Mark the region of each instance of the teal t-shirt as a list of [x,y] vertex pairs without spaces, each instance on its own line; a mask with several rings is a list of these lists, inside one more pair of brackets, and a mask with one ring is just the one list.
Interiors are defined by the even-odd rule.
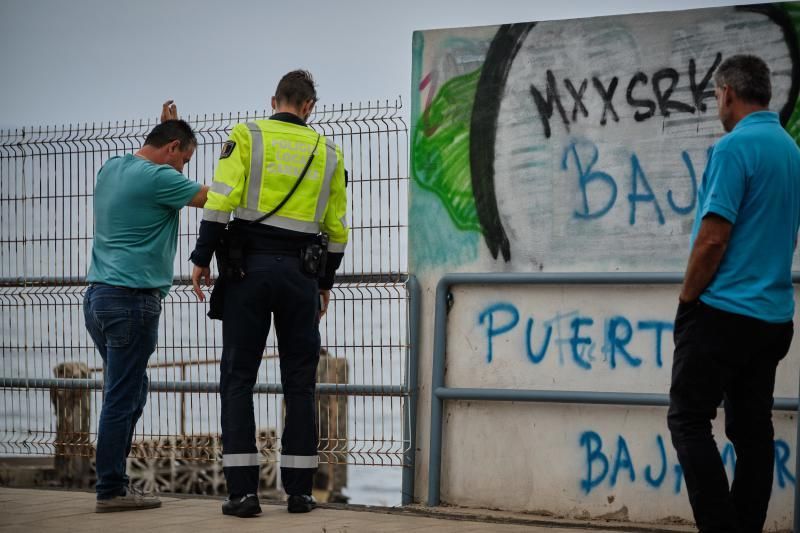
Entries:
[[87,281],[134,288],[158,288],[165,297],[172,285],[174,260],[176,252],[180,209],[186,205],[201,188],[201,184],[190,180],[169,165],[158,165],[137,156],[129,154],[109,159],[98,173],[94,196],[95,229],[91,263]]
[[781,126],[777,114],[768,110],[749,114],[715,145],[698,191],[698,208],[691,239],[693,245],[703,217],[710,213],[721,216],[733,224],[730,240],[717,272],[699,299],[712,307],[774,323],[791,321],[794,311],[794,292],[791,277],[792,259],[800,222],[800,151],[795,141]]

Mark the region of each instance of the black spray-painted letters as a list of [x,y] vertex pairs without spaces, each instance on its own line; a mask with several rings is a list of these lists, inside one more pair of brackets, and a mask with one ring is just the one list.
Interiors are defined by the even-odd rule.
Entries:
[[[658,113],[665,118],[677,113],[693,114],[708,111],[705,101],[715,95],[710,87],[713,74],[722,60],[722,54],[718,52],[709,68],[698,82],[698,67],[695,59],[690,59],[688,65],[689,91],[691,102],[682,101],[673,96],[680,82],[680,73],[672,67],[662,68],[653,73],[651,77],[640,71],[635,72],[629,79],[625,93],[625,102],[634,109],[633,117],[635,121],[640,122],[650,119]],[[571,78],[563,78],[563,85],[566,90],[565,98],[571,98],[572,102],[571,120],[566,111],[565,106],[557,79],[552,70],[546,70],[544,93],[534,84],[530,84],[530,92],[541,120],[545,137],[549,138],[552,132],[551,123],[553,115],[557,111],[566,132],[570,133],[570,125],[580,120],[590,119],[590,112],[585,102],[589,79],[585,78],[576,84]],[[619,122],[619,116],[616,109],[614,100],[620,76],[604,77],[592,76],[591,85],[603,104],[594,114],[599,117],[599,124],[605,126],[610,121]]]

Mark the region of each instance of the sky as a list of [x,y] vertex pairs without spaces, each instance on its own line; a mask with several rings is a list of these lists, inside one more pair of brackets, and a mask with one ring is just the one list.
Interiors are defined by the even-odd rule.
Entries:
[[728,0],[526,0],[393,0],[312,0],[289,2],[266,0],[71,0],[0,0],[0,128],[138,119],[158,116],[163,100],[176,99],[181,115],[266,109],[280,75],[295,68],[307,68],[316,78],[321,105],[402,98],[406,110],[409,104],[411,69],[411,43],[413,30],[484,25],[730,5],[736,3]]

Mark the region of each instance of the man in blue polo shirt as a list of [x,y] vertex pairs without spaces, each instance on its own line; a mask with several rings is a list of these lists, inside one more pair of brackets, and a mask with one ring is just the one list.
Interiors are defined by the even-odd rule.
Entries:
[[[761,532],[765,520],[773,481],[774,435],[771,417],[776,370],[779,361],[787,354],[792,339],[794,306],[791,268],[800,220],[800,149],[782,127],[777,114],[767,110],[772,93],[768,66],[756,56],[739,55],[724,60],[715,74],[716,96],[721,121],[727,133],[714,147],[698,193],[698,208],[691,239],[691,252],[680,297],[674,328],[675,343],[668,425],[683,472],[696,522],[701,532]],[[711,422],[724,398],[726,434],[735,447],[737,461],[731,489],[712,433]]]
[[109,159],[98,172],[94,195],[95,230],[91,263],[87,279],[91,284],[84,297],[84,311],[86,326],[104,362],[104,398],[99,422],[96,458],[97,492],[96,512],[126,511],[160,506],[160,500],[130,491],[125,460],[130,452],[134,428],[143,411],[148,389],[146,365],[156,346],[162,298],[168,293],[172,282],[180,209],[186,205],[202,208],[209,188],[187,178],[180,172],[193,155],[197,142],[191,127],[186,122],[177,119],[177,112],[171,102],[166,103],[160,124],[149,133],[142,148],[137,153]]

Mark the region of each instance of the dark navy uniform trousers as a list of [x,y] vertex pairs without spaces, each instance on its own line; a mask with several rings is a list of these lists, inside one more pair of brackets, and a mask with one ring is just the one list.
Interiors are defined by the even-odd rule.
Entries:
[[315,402],[316,371],[320,353],[318,281],[301,271],[299,256],[260,253],[247,255],[244,261],[245,277],[240,280],[228,280],[224,304],[223,329],[223,349],[221,365],[221,416],[224,472],[231,498],[257,493],[259,472],[252,390],[256,380],[273,316],[278,343],[281,379],[285,403],[285,418],[282,436],[281,467],[282,484],[289,495],[311,494],[313,477],[318,465]]

